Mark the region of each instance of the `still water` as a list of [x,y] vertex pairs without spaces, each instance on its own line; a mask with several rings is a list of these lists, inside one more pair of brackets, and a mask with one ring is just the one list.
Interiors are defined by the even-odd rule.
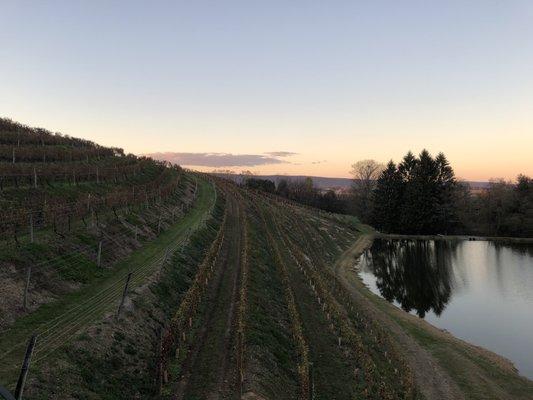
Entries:
[[524,376],[533,379],[533,245],[515,244],[510,245],[487,241],[459,241],[395,240],[375,239],[373,246],[362,255],[360,265],[360,276],[370,290],[405,310],[427,320],[431,324],[449,331],[459,338],[491,350],[511,360]]

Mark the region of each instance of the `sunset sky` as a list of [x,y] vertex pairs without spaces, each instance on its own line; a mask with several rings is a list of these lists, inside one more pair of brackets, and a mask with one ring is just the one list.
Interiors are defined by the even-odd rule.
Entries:
[[253,171],[265,174],[279,173],[347,177],[353,161],[370,158],[382,161],[399,160],[407,150],[445,152],[460,177],[471,180],[486,180],[493,177],[513,178],[520,172],[533,175],[533,0],[384,1],[351,1],[130,1],[1,1],[0,15],[0,115],[24,123],[124,148],[134,154],[164,152],[207,171],[216,168]]

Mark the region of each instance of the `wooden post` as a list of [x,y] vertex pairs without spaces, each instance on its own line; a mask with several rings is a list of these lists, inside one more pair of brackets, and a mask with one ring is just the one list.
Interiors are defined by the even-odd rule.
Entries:
[[314,380],[314,373],[313,364],[311,361],[309,364],[310,386],[309,394],[310,400],[314,400],[314,385],[315,387]]
[[23,391],[25,383],[29,369],[32,355],[35,347],[37,336],[36,334],[33,334],[28,344],[25,355],[23,363],[17,384],[15,392],[15,396],[16,400],[22,400]]
[[100,267],[101,265],[101,259],[102,245],[102,241],[100,241],[98,246],[97,259],[97,266]]
[[34,188],[37,188],[37,176],[36,169],[37,168],[33,167],[34,183],[33,181],[34,185]]
[[23,298],[23,306],[24,310],[27,310],[28,306],[28,297],[29,289],[31,274],[31,268],[32,270],[31,263],[28,267],[27,272],[25,288]]
[[159,236],[161,229],[161,215],[159,217],[158,226],[158,230],[157,232]]
[[0,398],[2,398],[6,400],[15,400],[15,397],[5,388],[1,386],[0,387]]
[[158,395],[161,395],[162,391],[163,383],[163,366],[162,362],[163,350],[163,328],[161,327],[159,331],[158,355],[158,366],[157,370],[158,378],[157,376],[158,382]]
[[124,304],[128,289],[129,284],[132,274],[132,272],[128,273],[128,274],[124,288],[122,297],[121,302],[117,311],[117,319],[120,315],[121,311]]
[[34,234],[33,217],[33,211],[30,211],[30,242],[33,243],[34,243]]
[[99,181],[99,169],[97,165],[96,170],[96,180],[97,184],[101,183]]

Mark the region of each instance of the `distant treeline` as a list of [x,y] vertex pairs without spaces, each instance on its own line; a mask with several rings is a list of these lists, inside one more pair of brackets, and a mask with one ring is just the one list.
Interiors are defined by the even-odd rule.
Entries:
[[276,186],[274,182],[266,179],[248,178],[244,183],[246,187],[260,190],[281,196],[308,206],[319,208],[330,212],[339,213],[346,213],[349,202],[345,199],[338,197],[334,191],[330,190],[322,192],[314,186],[311,178],[299,180],[293,180],[281,179]]
[[501,180],[492,182],[487,190],[477,195],[473,195],[462,186],[457,197],[457,206],[459,213],[459,219],[462,224],[460,228],[469,233],[485,235],[500,236],[533,237],[533,179],[524,175],[518,175],[516,184]]
[[457,181],[453,170],[444,154],[440,153],[434,158],[424,149],[417,158],[409,151],[398,165],[391,161],[385,166],[381,165],[372,160],[361,161],[353,166],[354,184],[350,195],[339,196],[331,190],[323,192],[314,187],[311,177],[304,180],[279,180],[277,187],[273,181],[255,178],[250,178],[245,181],[245,186],[276,194],[303,204],[338,213],[349,213],[357,216],[363,221],[386,233],[421,234],[464,234],[498,236],[533,237],[533,179],[523,175],[518,176],[516,183],[501,181],[491,181],[486,189],[473,194],[468,184]]

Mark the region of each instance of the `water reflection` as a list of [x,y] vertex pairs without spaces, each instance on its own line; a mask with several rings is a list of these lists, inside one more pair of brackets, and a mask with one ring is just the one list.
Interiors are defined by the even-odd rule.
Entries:
[[514,253],[531,257],[533,257],[533,246],[529,243],[525,243],[515,242],[517,243],[509,242],[490,242],[491,246],[493,246],[498,253],[503,250],[508,249],[512,250]]
[[373,274],[376,278],[376,285],[383,297],[390,302],[397,302],[406,312],[414,311],[422,319],[429,311],[433,311],[437,316],[442,313],[450,299],[454,281],[453,276],[452,262],[456,255],[458,243],[446,241],[402,240],[388,240],[378,239],[370,249],[364,255],[361,266]]
[[409,312],[417,314],[433,325],[446,330],[464,340],[489,349],[512,360],[523,375],[533,379],[533,289],[533,245],[529,244],[482,241],[443,241],[376,240],[371,248],[361,259],[360,277],[370,290]]

